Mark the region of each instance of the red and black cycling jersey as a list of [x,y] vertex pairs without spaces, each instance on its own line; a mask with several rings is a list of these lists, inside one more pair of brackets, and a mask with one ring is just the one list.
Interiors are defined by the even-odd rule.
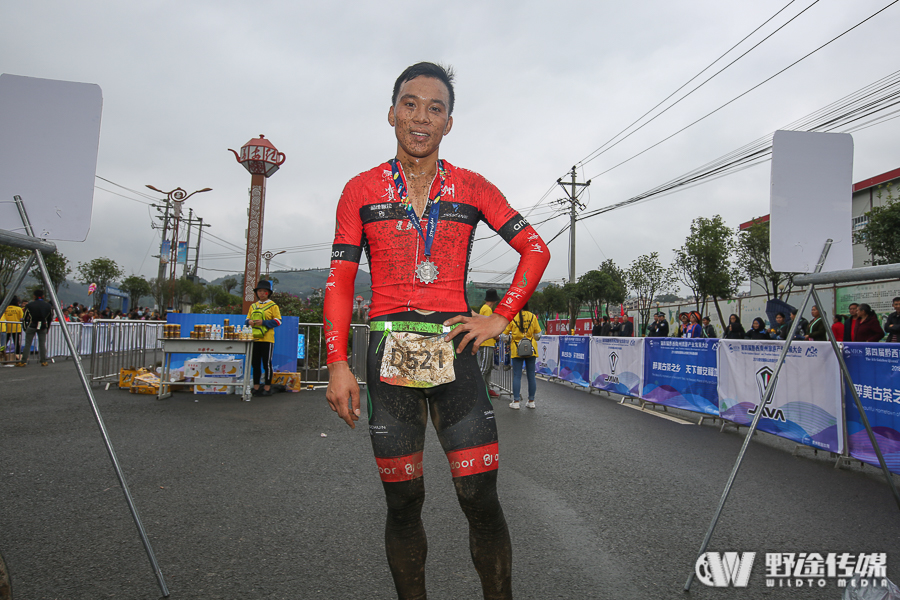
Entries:
[[[371,272],[372,299],[369,314],[370,318],[403,311],[422,310],[468,314],[469,308],[465,293],[469,259],[478,221],[484,221],[521,255],[512,285],[494,311],[509,320],[520,310],[537,286],[550,257],[546,244],[522,216],[512,208],[497,188],[477,173],[453,166],[443,160],[446,173],[437,226],[430,259],[438,269],[437,280],[425,284],[416,277],[416,266],[425,259],[424,242],[410,221],[397,193],[390,163],[386,162],[355,177],[347,183],[339,200],[330,272],[326,286],[324,310],[328,363],[346,359],[347,338],[352,313],[355,278],[362,252],[366,252]],[[432,200],[441,190],[440,177],[435,177],[420,224],[424,232]]]

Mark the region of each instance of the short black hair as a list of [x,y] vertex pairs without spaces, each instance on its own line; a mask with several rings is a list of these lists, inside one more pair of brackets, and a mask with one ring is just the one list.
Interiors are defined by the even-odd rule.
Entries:
[[892,300],[892,303],[900,301],[900,296],[896,297],[895,296]]
[[421,76],[429,77],[437,79],[445,84],[449,93],[449,97],[448,116],[452,114],[455,102],[455,95],[453,85],[455,74],[452,68],[429,62],[420,62],[405,69],[396,80],[393,88],[392,101],[391,106],[396,105],[397,100],[400,88],[402,84],[415,78]]
[[776,312],[776,317],[781,316],[783,319],[786,318],[785,314],[782,312],[778,312],[777,314]]
[[36,299],[39,298],[43,298],[45,292],[41,289],[35,289],[33,293],[33,294]]

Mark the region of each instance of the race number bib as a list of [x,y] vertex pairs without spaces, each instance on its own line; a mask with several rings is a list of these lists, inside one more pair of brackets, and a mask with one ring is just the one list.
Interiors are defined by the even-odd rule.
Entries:
[[443,334],[426,336],[418,333],[385,331],[385,348],[381,364],[380,379],[388,384],[408,387],[427,388],[455,381],[454,360],[455,353],[452,343],[444,340]]

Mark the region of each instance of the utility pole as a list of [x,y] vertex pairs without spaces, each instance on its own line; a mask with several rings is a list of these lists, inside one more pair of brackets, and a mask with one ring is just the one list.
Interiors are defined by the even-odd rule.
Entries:
[[[557,182],[567,195],[567,199],[558,201],[561,203],[565,202],[569,203],[570,219],[570,245],[569,268],[569,283],[575,283],[575,267],[576,215],[576,208],[583,211],[585,207],[578,199],[581,193],[590,185],[591,181],[589,180],[585,183],[576,183],[576,166],[573,166],[570,173],[571,177],[571,182],[563,183],[560,177]],[[568,185],[572,189],[566,189]]]
[[198,236],[196,248],[195,253],[195,258],[193,270],[193,275],[197,277],[198,271],[198,266],[200,245],[202,234],[203,227],[209,227],[211,224],[204,224],[202,218],[198,217]]
[[157,281],[159,285],[162,285],[165,275],[166,262],[162,258],[167,255],[164,252],[164,247],[168,230],[169,212],[169,203],[167,199],[165,206],[165,210],[163,220],[163,228],[161,237],[160,254],[160,260]]
[[190,247],[190,240],[192,221],[193,223],[192,214],[192,208],[190,208],[189,211],[188,225],[186,237],[186,244],[185,261],[183,271],[183,277],[186,278],[188,274],[188,268],[189,262],[187,254],[188,254]]

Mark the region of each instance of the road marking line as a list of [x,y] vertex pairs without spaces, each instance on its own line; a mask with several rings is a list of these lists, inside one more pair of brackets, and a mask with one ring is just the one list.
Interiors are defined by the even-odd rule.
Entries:
[[688,425],[692,425],[695,423],[674,416],[663,413],[660,413],[653,410],[648,411],[642,410],[640,406],[635,405],[631,404],[624,404],[622,405],[642,412],[645,414],[649,414],[654,416],[672,421],[679,424]]

